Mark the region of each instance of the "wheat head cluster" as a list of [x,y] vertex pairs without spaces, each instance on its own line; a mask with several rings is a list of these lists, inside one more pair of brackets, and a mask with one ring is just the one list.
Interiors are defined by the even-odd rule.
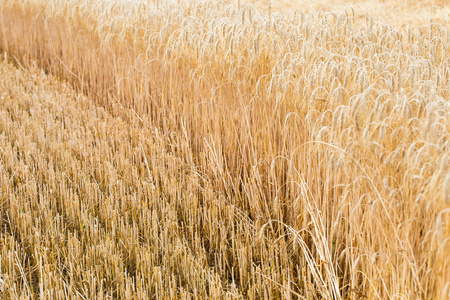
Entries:
[[2,299],[446,299],[450,298],[450,31],[442,22],[430,20],[422,24],[405,23],[396,27],[374,20],[370,14],[345,8],[338,12],[293,10],[281,12],[270,7],[230,1],[4,0],[0,2],[0,291]]

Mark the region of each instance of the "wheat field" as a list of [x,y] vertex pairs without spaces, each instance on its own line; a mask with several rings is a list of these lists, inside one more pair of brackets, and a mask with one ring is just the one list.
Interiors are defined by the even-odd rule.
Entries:
[[450,299],[450,51],[449,8],[446,1],[387,1],[374,2],[320,1],[308,8],[302,0],[291,2],[184,0],[173,1],[89,0],[4,0],[0,2],[0,295],[2,299]]

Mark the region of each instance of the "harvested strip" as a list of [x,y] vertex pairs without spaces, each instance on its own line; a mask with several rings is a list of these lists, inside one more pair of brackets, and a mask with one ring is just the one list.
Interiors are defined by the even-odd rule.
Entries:
[[[196,187],[191,185],[189,168],[181,171],[182,162],[172,154],[166,138],[161,136],[146,123],[136,117],[122,118],[94,105],[85,97],[78,95],[67,86],[46,75],[41,70],[23,71],[3,62],[0,65],[1,114],[0,121],[0,167],[2,244],[1,249],[3,279],[10,292],[3,295],[11,299],[26,298],[35,295],[49,299],[64,298],[63,290],[73,296],[88,299],[100,299],[101,295],[128,299],[132,296],[144,299],[155,293],[171,299],[178,293],[199,297],[206,297],[204,285],[209,285],[209,295],[222,294],[226,284],[207,263],[209,259],[199,232],[208,220],[198,220],[203,209],[197,205]],[[229,294],[239,295],[235,287],[229,286]],[[210,212],[212,217],[220,212],[216,209]],[[117,109],[121,115],[126,112]]]

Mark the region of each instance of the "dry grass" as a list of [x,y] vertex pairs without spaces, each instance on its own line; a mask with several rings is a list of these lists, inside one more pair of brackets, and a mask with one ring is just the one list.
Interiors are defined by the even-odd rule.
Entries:
[[1,283],[4,299],[148,299],[200,298],[399,299],[445,299],[450,297],[450,101],[450,34],[444,23],[434,22],[397,28],[374,21],[370,14],[361,18],[352,11],[295,13],[260,10],[249,4],[237,8],[224,2],[202,2],[74,1],[6,0],[0,3],[0,50],[4,58],[0,64],[0,123]]

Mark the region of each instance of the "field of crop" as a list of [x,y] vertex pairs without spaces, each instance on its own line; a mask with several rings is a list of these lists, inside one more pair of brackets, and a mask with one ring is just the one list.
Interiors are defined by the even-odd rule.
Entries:
[[[450,14],[450,0],[316,0],[312,1],[308,0],[278,0],[276,1],[271,1],[271,6],[276,9],[280,10],[284,10],[288,9],[293,10],[320,10],[324,12],[330,12],[338,14],[343,10],[351,8],[360,13],[360,16],[364,17],[366,11],[377,21],[396,26],[401,26],[406,23],[419,26],[430,23],[430,19],[448,27],[450,23],[449,12]],[[267,8],[269,0],[250,0],[251,3]]]
[[2,0],[0,10],[0,299],[450,299],[450,53],[449,8],[446,1],[390,1],[352,3],[344,0],[321,2],[305,9],[302,0],[290,2],[186,0],[170,1],[92,0]]

